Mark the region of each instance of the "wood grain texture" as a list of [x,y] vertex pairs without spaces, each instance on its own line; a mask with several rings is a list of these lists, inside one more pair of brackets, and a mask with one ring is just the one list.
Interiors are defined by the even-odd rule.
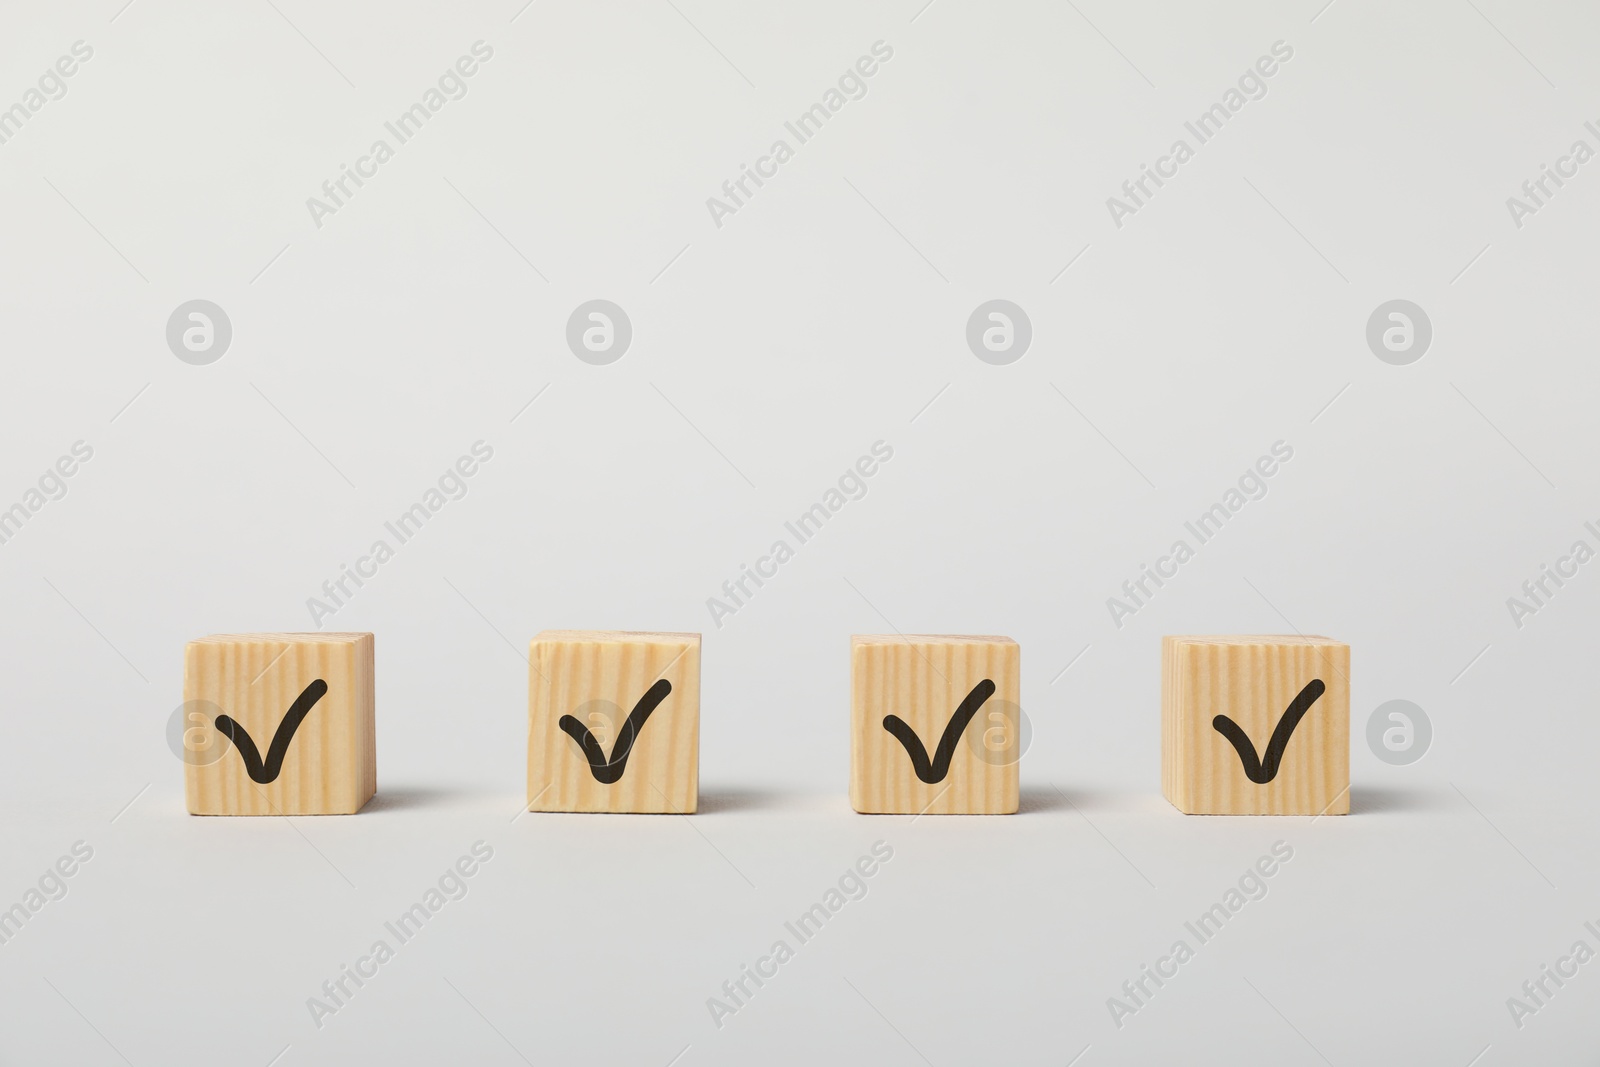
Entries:
[[[701,637],[693,633],[546,631],[534,637],[530,649],[528,808],[534,811],[694,814],[698,803],[698,744]],[[671,691],[655,708],[636,735],[620,779],[608,785],[597,780],[581,748],[558,724],[569,714],[592,733],[607,755],[614,756],[619,732],[638,702],[662,678],[671,684]]]
[[212,815],[295,815],[356,813],[376,791],[374,672],[374,639],[371,633],[219,634],[190,642],[185,649],[184,699],[210,701],[247,730],[264,758],[284,715],[310,683],[321,678],[329,687],[296,729],[277,778],[266,785],[251,780],[239,751],[231,744],[221,758],[207,765],[185,764],[187,806],[190,813]]
[[[1014,640],[997,636],[906,635],[857,635],[852,637],[851,804],[860,813],[953,814],[1012,814],[1019,809],[1019,779],[1017,745],[1019,736],[1020,648]],[[986,679],[994,682],[995,692],[978,710],[955,747],[946,778],[932,785],[919,780],[905,746],[883,726],[886,715],[897,715],[914,730],[929,756],[933,756],[949,721],[975,687]]]
[[[1320,636],[1168,636],[1163,638],[1162,697],[1162,793],[1181,811],[1192,814],[1347,814],[1349,810],[1349,646]],[[1291,735],[1276,776],[1265,785],[1250,781],[1235,746],[1212,725],[1216,716],[1227,715],[1248,735],[1257,753],[1264,758],[1268,743],[1286,710],[1312,679],[1320,679],[1326,686]]]

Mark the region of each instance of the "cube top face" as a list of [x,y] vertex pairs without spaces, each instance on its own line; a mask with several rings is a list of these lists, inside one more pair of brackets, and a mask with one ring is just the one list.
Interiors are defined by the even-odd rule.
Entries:
[[280,650],[286,643],[309,644],[357,645],[363,642],[372,643],[374,635],[366,632],[287,632],[283,633],[247,633],[210,635],[192,640],[189,645],[269,644]]
[[528,810],[540,811],[689,814],[697,811],[699,698],[701,638],[699,634],[602,631],[545,631],[534,638],[530,647]]
[[1163,638],[1164,645],[1168,642],[1187,644],[1238,646],[1248,647],[1317,646],[1347,647],[1342,643],[1320,635],[1168,635]]
[[534,639],[535,643],[544,642],[555,644],[563,643],[594,644],[665,644],[681,647],[688,644],[699,645],[702,635],[695,633],[632,631],[552,630],[540,632]]
[[883,635],[871,634],[869,635],[851,635],[852,648],[883,645],[898,646],[909,644],[924,646],[987,644],[1017,644],[1012,638],[996,635],[948,635],[926,634],[901,634]]
[[185,762],[186,802],[190,813],[214,815],[273,815],[354,814],[376,793],[374,639],[371,633],[217,634],[190,642],[185,649],[184,700],[191,706],[189,720],[199,726],[196,716],[231,741],[210,762]]
[[1162,704],[1162,793],[1181,811],[1191,814],[1346,814],[1349,810],[1349,645],[1319,636],[1168,636],[1163,639]]
[[852,641],[851,803],[857,812],[876,814],[1011,814],[1019,805],[1020,646],[1003,636],[918,635],[856,635]]

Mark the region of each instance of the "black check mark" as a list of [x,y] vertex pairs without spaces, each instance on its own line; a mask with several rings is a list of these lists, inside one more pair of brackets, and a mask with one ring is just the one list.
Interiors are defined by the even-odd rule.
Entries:
[[598,741],[590,731],[572,715],[563,715],[558,722],[558,727],[578,743],[589,765],[594,778],[602,784],[614,784],[622,777],[635,740],[649,717],[671,691],[671,683],[665,679],[660,679],[641,697],[624,722],[608,758]]
[[1325,692],[1326,686],[1320,679],[1313,679],[1300,692],[1289,705],[1273,732],[1265,751],[1264,759],[1258,759],[1253,743],[1242,729],[1227,715],[1218,715],[1213,720],[1213,728],[1227,739],[1239,754],[1244,772],[1250,781],[1262,785],[1270,783],[1278,773],[1285,750],[1295,729],[1316,700]]
[[945,727],[931,763],[921,740],[913,729],[901,718],[893,714],[884,717],[882,727],[899,741],[906,750],[918,779],[927,784],[937,784],[947,776],[959,739],[978,710],[997,690],[992,680],[984,679],[977,684],[961,703]]
[[271,784],[279,775],[289,746],[300,724],[329,688],[324,680],[318,679],[309,684],[291,706],[275,731],[264,764],[252,738],[245,728],[225,713],[215,719],[216,728],[238,748],[249,777],[258,784]]

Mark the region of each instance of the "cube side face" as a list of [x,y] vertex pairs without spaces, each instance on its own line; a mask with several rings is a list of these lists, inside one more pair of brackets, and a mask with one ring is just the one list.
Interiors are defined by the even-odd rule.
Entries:
[[[857,638],[852,640],[851,801],[854,810],[868,814],[1013,814],[1019,807],[1019,770],[1016,758],[984,758],[984,733],[1004,710],[1020,707],[1020,646],[1005,638],[918,640],[915,636],[903,639]],[[957,741],[945,778],[931,784],[919,780],[906,747],[882,725],[886,715],[897,715],[916,733],[931,763],[951,717],[976,686],[987,679],[995,684],[994,694],[976,712]]]
[[1193,813],[1193,800],[1188,791],[1188,784],[1183,771],[1185,748],[1181,743],[1180,724],[1182,720],[1179,702],[1179,679],[1182,674],[1180,651],[1183,646],[1176,637],[1164,636],[1162,640],[1161,711],[1161,777],[1163,794],[1174,806],[1187,813]]
[[[1323,640],[1274,643],[1236,643],[1165,638],[1163,650],[1163,793],[1179,810],[1191,814],[1260,814],[1293,815],[1346,814],[1349,810],[1349,645]],[[1269,743],[1287,710],[1313,679],[1326,686],[1290,734],[1275,776],[1262,785],[1248,778],[1240,752],[1213,724],[1216,716],[1227,715],[1247,736],[1259,761],[1267,761]]]
[[189,813],[207,815],[281,815],[354,814],[376,792],[374,640],[371,634],[321,635],[267,634],[217,637],[189,643],[185,649],[184,701],[206,700],[216,705],[246,731],[264,764],[284,716],[313,682],[320,680],[328,686],[294,731],[275,779],[265,784],[251,780],[239,745],[230,744],[220,758],[206,765],[185,763],[185,795]]
[[[700,638],[699,634],[551,633],[537,635],[530,647],[528,806],[532,811],[688,814],[697,811],[700,672]],[[636,733],[619,777],[610,783],[599,780],[579,744],[560,725],[567,715],[590,733],[609,761],[618,755],[617,741],[635,708],[662,679],[672,686]]]

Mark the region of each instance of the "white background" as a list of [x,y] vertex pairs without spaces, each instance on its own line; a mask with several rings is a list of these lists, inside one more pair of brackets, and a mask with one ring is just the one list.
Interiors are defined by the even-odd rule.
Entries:
[[[10,106],[79,39],[94,55],[0,150],[5,387],[0,393],[0,506],[10,506],[79,439],[94,456],[0,551],[5,725],[0,751],[0,907],[81,839],[95,855],[0,953],[0,1061],[20,1063],[923,1063],[1590,1063],[1600,965],[1586,967],[1518,1029],[1505,1002],[1600,920],[1592,653],[1600,580],[1592,563],[1518,629],[1505,601],[1600,519],[1592,300],[1600,163],[1590,163],[1519,229],[1505,203],[1598,119],[1594,11],[1576,3],[1113,4],[569,2],[412,4],[11,3],[0,16],[0,106]],[[358,818],[191,819],[163,729],[180,698],[183,643],[211,632],[309,629],[307,602],[479,439],[495,458],[326,625],[377,633],[379,796]],[[1161,634],[1298,631],[1352,645],[1352,815],[1347,818],[1185,818],[1158,791]],[[527,639],[544,628],[703,630],[702,814],[684,818],[524,816]],[[848,635],[888,631],[1008,634],[1021,643],[1033,744],[1022,764],[1024,813],[1010,818],[862,817],[848,809]],[[495,859],[334,1017],[315,1027],[306,1002],[480,838]],[[1148,605],[1117,628],[1105,603],[1279,439],[1295,457]],[[1278,839],[1296,850],[1270,886],[1120,1029],[1106,1004]],[[705,603],[879,439],[895,458],[736,615],[714,626]],[[721,1029],[705,1005],[878,839],[895,858]],[[881,39],[894,58],[735,215],[715,226],[705,202]],[[1294,58],[1134,216],[1115,226],[1105,203],[1281,39]],[[336,214],[315,225],[305,204],[480,39],[494,57]],[[1391,768],[1366,748],[1367,715],[1395,697],[1424,707],[1436,736],[1420,763]],[[1367,349],[1367,316],[1396,297],[1425,308],[1435,337],[1419,363],[1390,367]],[[600,297],[627,310],[634,341],[612,366],[580,363],[563,337],[572,309]],[[968,315],[994,297],[1027,310],[1033,345],[1011,366],[980,363],[964,341]],[[211,366],[180,363],[164,339],[172,309],[200,297],[226,309],[234,340]]]

